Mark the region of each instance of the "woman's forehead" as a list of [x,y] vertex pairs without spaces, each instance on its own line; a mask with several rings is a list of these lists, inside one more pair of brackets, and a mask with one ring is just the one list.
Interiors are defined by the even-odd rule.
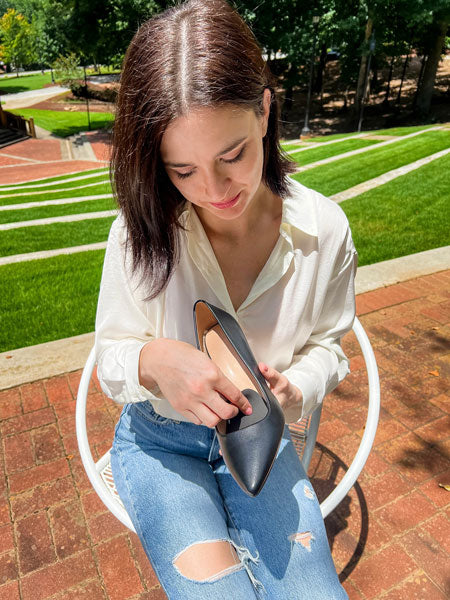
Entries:
[[176,118],[169,124],[163,135],[161,143],[161,155],[164,160],[177,158],[171,155],[178,150],[188,150],[191,145],[207,145],[218,153],[223,153],[227,151],[227,146],[239,138],[245,139],[251,132],[256,120],[256,116],[253,110],[226,106],[228,107],[201,107],[190,110],[187,114]]

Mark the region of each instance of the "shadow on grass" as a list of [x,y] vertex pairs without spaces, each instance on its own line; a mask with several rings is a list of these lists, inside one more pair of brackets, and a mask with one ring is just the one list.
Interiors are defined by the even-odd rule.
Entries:
[[69,125],[65,125],[60,127],[56,126],[52,127],[52,133],[57,136],[62,137],[67,137],[92,130],[101,130],[105,133],[109,133],[112,123],[110,119],[103,120],[98,120],[91,124],[91,128],[90,130],[87,121],[85,126],[75,125],[71,126]]
[[0,84],[0,96],[6,96],[10,94],[18,93],[26,91],[30,91],[28,87],[22,85],[18,84],[14,86],[10,85],[6,88],[2,88]]

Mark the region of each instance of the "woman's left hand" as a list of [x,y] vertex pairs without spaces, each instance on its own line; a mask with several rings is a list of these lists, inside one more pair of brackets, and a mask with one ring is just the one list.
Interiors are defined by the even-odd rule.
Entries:
[[275,369],[262,362],[257,365],[265,378],[272,392],[275,396],[282,407],[285,417],[286,423],[294,422],[301,418],[302,408],[302,392],[295,386],[282,374]]
[[[278,371],[261,362],[257,365],[265,378],[272,392],[276,397],[282,408],[285,418],[287,424],[298,421],[301,417],[303,400],[301,391],[297,387],[290,383],[288,379]],[[221,449],[218,454],[222,455]]]

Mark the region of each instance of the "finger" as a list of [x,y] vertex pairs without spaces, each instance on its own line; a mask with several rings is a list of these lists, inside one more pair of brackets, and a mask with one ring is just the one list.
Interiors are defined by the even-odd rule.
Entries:
[[248,400],[234,384],[226,377],[222,374],[220,378],[216,387],[216,391],[223,396],[233,404],[237,406],[240,410],[246,414],[251,414],[252,408]]
[[274,369],[270,367],[266,364],[261,362],[258,366],[261,372],[265,378],[270,384],[271,386],[275,386],[278,381],[280,375],[279,372]]
[[227,402],[225,398],[219,393],[213,392],[210,399],[208,399],[207,406],[221,419],[230,419],[236,416],[239,412],[239,408],[235,404]]
[[207,404],[199,403],[195,407],[195,413],[197,417],[201,420],[202,424],[210,428],[214,428],[220,420],[222,420],[220,416],[219,416],[206,405]]
[[185,410],[181,411],[181,413],[186,415],[190,422],[194,423],[192,424],[201,425],[202,423],[201,421],[192,411],[188,410]]

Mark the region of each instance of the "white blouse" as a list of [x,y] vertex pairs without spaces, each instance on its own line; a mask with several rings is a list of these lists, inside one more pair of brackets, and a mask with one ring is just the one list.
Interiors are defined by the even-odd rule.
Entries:
[[221,270],[202,225],[190,202],[180,218],[188,231],[181,232],[180,260],[165,290],[152,301],[144,301],[147,292],[139,283],[139,277],[131,273],[131,255],[123,249],[126,233],[124,220],[120,213],[111,228],[106,251],[97,310],[95,343],[100,384],[106,394],[119,404],[150,400],[156,412],[166,417],[181,421],[189,420],[173,408],[157,389],[151,392],[139,384],[138,365],[140,351],[146,342],[161,337],[179,340],[195,345],[193,306],[197,299],[203,299],[227,311],[239,322],[257,361],[262,361],[281,372],[303,393],[302,413],[299,407],[293,407],[285,415],[287,424],[310,414],[323,399],[349,373],[348,362],[340,346],[340,338],[351,329],[355,314],[354,278],[357,264],[357,257],[346,216],[337,204],[294,180],[289,179],[290,194],[284,199],[279,238],[247,297],[235,312]]

